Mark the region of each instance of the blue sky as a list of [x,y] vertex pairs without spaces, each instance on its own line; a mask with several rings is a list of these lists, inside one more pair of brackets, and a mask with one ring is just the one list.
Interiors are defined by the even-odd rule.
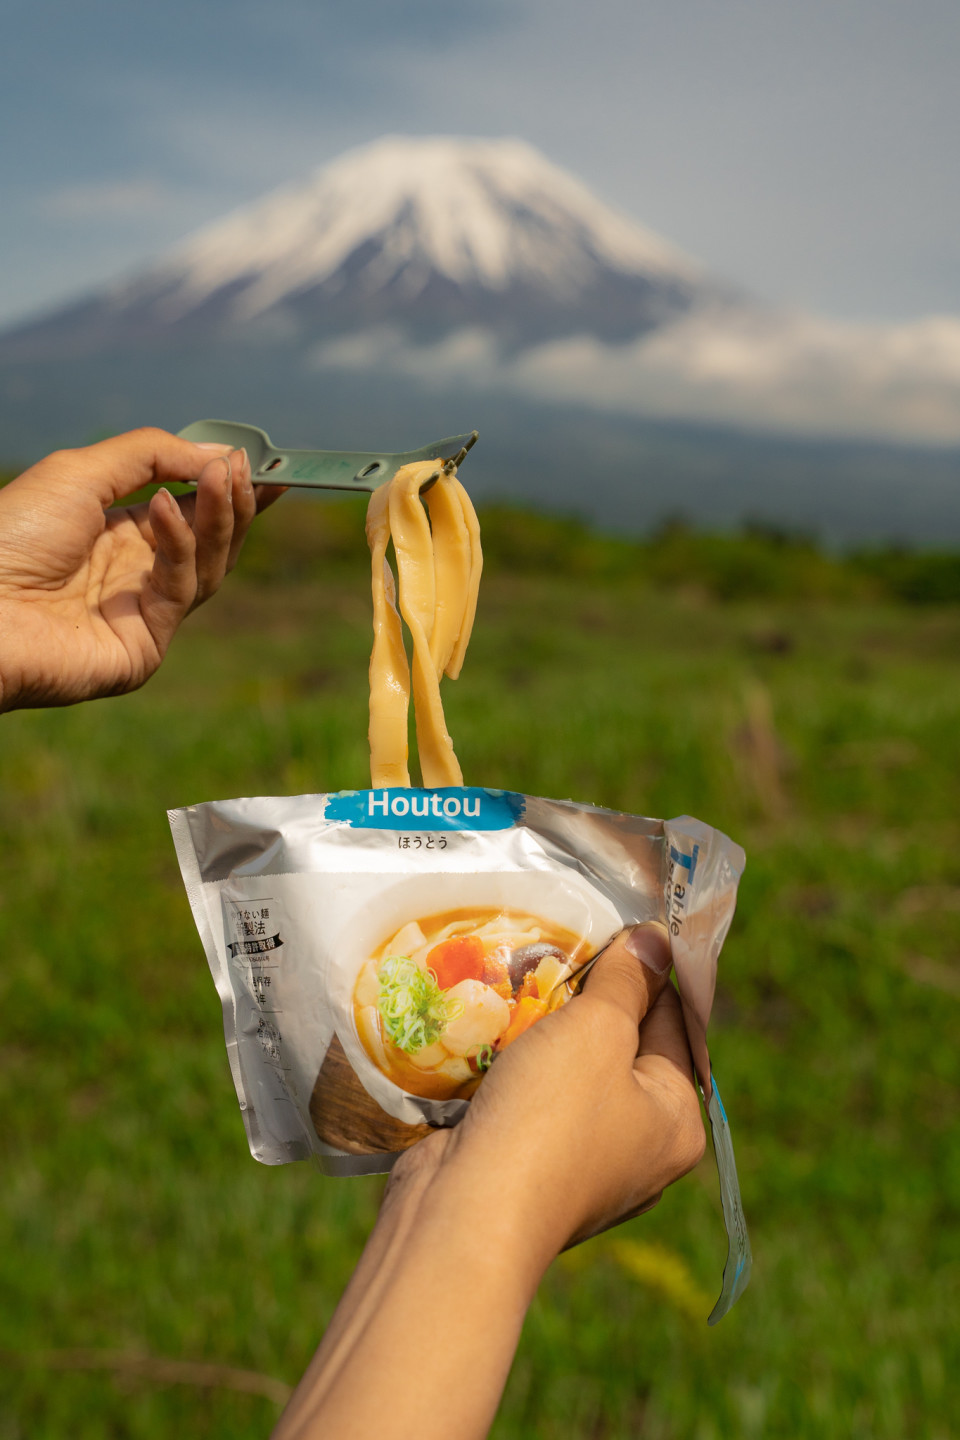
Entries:
[[202,224],[354,146],[388,132],[520,136],[716,272],[762,296],[840,318],[893,320],[960,311],[960,205],[956,153],[960,124],[960,7],[955,0],[640,0],[377,0],[167,1],[162,7],[131,0],[3,0],[4,82],[0,90],[0,325],[138,268]]

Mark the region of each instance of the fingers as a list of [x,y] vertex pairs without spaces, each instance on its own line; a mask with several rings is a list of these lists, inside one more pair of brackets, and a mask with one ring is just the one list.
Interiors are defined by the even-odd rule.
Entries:
[[141,611],[162,656],[185,613],[213,595],[235,562],[257,508],[248,456],[242,450],[208,459],[199,476],[195,493],[175,501],[165,489],[158,491],[148,505],[147,519],[156,543],[154,567],[141,601]]
[[196,565],[197,587],[192,605],[198,605],[215,593],[225,576],[234,566],[256,510],[256,498],[250,477],[250,465],[245,451],[241,450],[208,461],[200,475],[195,492],[179,496],[176,502],[196,537]]
[[[72,474],[78,468],[103,506],[150,482],[198,482],[194,493],[181,496],[176,503],[196,534],[197,586],[193,604],[198,604],[216,592],[225,574],[233,568],[253,518],[285,493],[287,486],[252,486],[250,463],[245,451],[218,444],[195,444],[158,429],[141,429],[70,453]],[[152,538],[147,506],[134,506],[127,513],[148,541]]]
[[251,468],[245,449],[231,455],[232,469],[232,508],[233,516],[232,531],[226,565],[227,574],[233,570],[251,523],[257,512],[257,500],[251,477]]
[[161,489],[152,497],[149,507],[149,518],[156,544],[153,568],[141,594],[140,607],[144,621],[162,658],[179,623],[193,604],[197,593],[196,540],[194,533],[177,503],[167,490]]
[[668,1158],[672,1173],[666,1183],[693,1168],[704,1154],[705,1136],[691,1055],[678,994],[672,986],[666,986],[641,1025],[638,1057],[633,1068],[639,1088],[649,1095],[656,1094],[669,1120],[670,1144]]
[[[631,995],[657,991],[638,1031],[631,1031],[631,1064],[617,1063],[617,1079],[604,1087],[604,1112],[614,1123],[604,1131],[593,1116],[594,1134],[604,1140],[604,1161],[596,1170],[595,1186],[568,1243],[575,1243],[653,1207],[665,1188],[696,1165],[702,1157],[705,1140],[679,999],[664,973],[631,980],[625,961],[632,959],[637,970],[641,965],[625,947],[630,931],[615,942],[614,965],[597,963],[598,978],[612,1006]],[[645,945],[668,945],[661,927],[638,927]],[[602,1062],[594,1062],[593,1084],[603,1075]],[[613,1043],[607,1045],[604,1058],[616,1060]],[[609,1009],[604,1019],[604,1036],[610,1034]],[[619,994],[614,985],[623,981]]]
[[245,452],[240,451],[209,461],[200,474],[194,499],[192,525],[196,540],[196,592],[194,604],[198,605],[215,593],[235,559],[254,512],[254,501],[250,479],[250,469]]
[[656,1058],[668,1061],[688,1079],[693,1082],[693,1065],[679,997],[673,986],[666,986],[652,1006],[641,1027],[639,1036],[638,1061],[646,1061]]
[[[669,940],[663,926],[648,923],[621,934],[598,960],[583,993],[606,1002],[605,1030],[610,1031],[610,1010],[615,1009],[632,1028],[630,1034],[633,1081],[627,1113],[632,1114],[638,1137],[647,1136],[636,1150],[644,1160],[643,1183],[648,1198],[698,1163],[704,1148],[704,1134],[690,1051],[679,996],[668,980],[670,964]],[[651,1133],[651,1114],[657,1118]]]
[[669,941],[665,927],[651,922],[623,932],[617,936],[595,962],[585,983],[583,993],[593,1001],[608,1005],[621,1016],[634,1033],[666,985],[671,963]]
[[197,480],[213,456],[229,454],[231,447],[223,445],[198,445],[160,429],[142,428],[71,452],[73,466],[104,507],[149,483],[190,482]]

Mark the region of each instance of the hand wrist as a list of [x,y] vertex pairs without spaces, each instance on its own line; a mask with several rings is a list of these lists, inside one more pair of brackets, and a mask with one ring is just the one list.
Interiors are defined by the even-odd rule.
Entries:
[[456,1130],[420,1143],[399,1161],[384,1205],[385,1216],[392,1209],[416,1212],[418,1225],[432,1227],[445,1246],[463,1247],[466,1257],[477,1250],[477,1242],[482,1236],[483,1265],[497,1264],[515,1299],[528,1306],[546,1269],[570,1237],[554,1197],[546,1197],[533,1172],[464,1143]]

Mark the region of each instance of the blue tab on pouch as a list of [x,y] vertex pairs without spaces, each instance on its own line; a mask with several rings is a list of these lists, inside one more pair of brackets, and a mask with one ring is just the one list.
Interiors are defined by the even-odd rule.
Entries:
[[707,1320],[712,1327],[728,1312],[748,1285],[752,1267],[752,1253],[742,1203],[728,1118],[716,1084],[716,1076],[712,1075],[712,1090],[708,1111],[720,1185],[722,1209],[728,1240],[728,1255],[724,1270],[721,1294]]
[[358,828],[408,830],[413,823],[425,831],[494,831],[512,828],[524,811],[524,797],[518,793],[475,787],[443,787],[432,790],[404,787],[341,792],[327,796],[324,818]]

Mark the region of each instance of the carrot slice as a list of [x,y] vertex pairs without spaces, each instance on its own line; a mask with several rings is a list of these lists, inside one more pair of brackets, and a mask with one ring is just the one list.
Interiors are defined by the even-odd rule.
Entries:
[[547,1005],[545,1001],[530,997],[523,997],[516,1005],[507,1029],[500,1038],[497,1047],[500,1051],[521,1035],[546,1013]]
[[466,979],[482,980],[484,967],[484,944],[476,935],[452,936],[436,946],[426,956],[426,967],[433,972],[441,989],[446,990]]

